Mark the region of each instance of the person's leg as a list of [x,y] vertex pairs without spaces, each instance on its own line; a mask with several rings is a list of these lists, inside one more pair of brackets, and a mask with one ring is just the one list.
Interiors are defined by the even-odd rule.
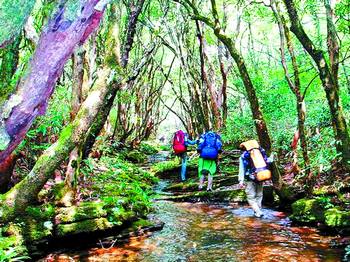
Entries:
[[251,181],[247,181],[246,183],[246,187],[245,191],[247,196],[247,200],[249,204],[252,208],[254,212],[255,216],[261,217],[261,211],[256,200],[256,187],[255,183]]
[[213,175],[209,174],[208,176],[208,180],[207,191],[212,190],[213,179]]
[[181,180],[184,181],[186,180],[186,169],[187,161],[187,157],[186,153],[183,153],[181,156]]
[[262,208],[263,191],[263,184],[261,183],[256,183],[256,201],[260,209]]
[[199,185],[199,189],[201,190],[202,189],[204,185],[204,182],[205,176],[203,175],[200,176]]
[[208,179],[208,183],[207,190],[212,190],[213,180],[215,174],[217,170],[217,165],[215,160],[207,160],[208,162],[208,172],[209,170]]
[[198,161],[198,169],[199,185],[199,186],[200,191],[203,187],[204,181],[204,175],[202,174],[203,166],[203,162],[204,160],[200,157]]

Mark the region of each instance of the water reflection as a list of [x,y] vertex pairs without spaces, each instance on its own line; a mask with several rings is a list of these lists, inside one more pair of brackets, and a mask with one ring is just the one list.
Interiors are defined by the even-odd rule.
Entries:
[[289,220],[284,213],[264,209],[264,217],[260,219],[254,218],[251,210],[245,207],[184,203],[164,202],[156,203],[156,211],[153,215],[165,222],[164,230],[149,235],[131,238],[128,243],[108,249],[91,249],[77,254],[53,255],[45,261],[150,261],[154,262],[177,261],[276,261],[306,261],[341,261],[340,251],[329,248],[328,244],[331,238],[319,235],[315,229],[299,227],[292,227]]

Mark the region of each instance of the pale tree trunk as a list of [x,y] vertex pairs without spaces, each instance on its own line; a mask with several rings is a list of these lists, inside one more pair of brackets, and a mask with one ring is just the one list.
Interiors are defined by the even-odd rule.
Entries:
[[37,116],[45,114],[48,101],[54,89],[57,80],[61,74],[65,64],[73,52],[76,46],[83,43],[93,31],[97,28],[102,17],[106,0],[86,0],[83,6],[77,8],[75,17],[65,17],[65,11],[68,6],[61,6],[57,13],[40,36],[40,39],[34,54],[24,75],[19,81],[17,85],[17,90],[4,105],[1,109],[0,128],[0,166],[23,139]]
[[319,76],[325,91],[332,118],[332,123],[336,141],[337,139],[336,147],[337,151],[342,155],[342,166],[348,169],[350,168],[350,140],[346,123],[340,101],[339,94],[338,78],[339,58],[339,46],[337,40],[336,30],[333,21],[333,11],[330,6],[329,0],[324,0],[324,4],[326,8],[327,24],[327,41],[330,66],[328,64],[323,51],[316,48],[314,44],[305,32],[300,20],[293,0],[284,0],[291,22],[291,30],[312,58],[316,64],[319,72]]
[[[145,0],[137,0],[137,2],[131,1],[130,6],[131,12],[128,21],[126,37],[122,50],[121,61],[116,61],[121,67],[121,68],[125,70],[128,64],[129,58],[129,53],[131,50],[134,43],[134,37],[136,33],[136,29],[138,21],[138,18],[142,10]],[[105,105],[99,113],[96,120],[87,137],[83,152],[83,156],[87,156],[92,148],[96,138],[100,134],[103,127],[106,122],[109,115],[110,111],[113,106],[117,93],[117,89],[113,89],[110,93],[105,102],[104,100]],[[119,83],[117,83],[118,88],[121,88],[125,79],[120,79]],[[119,42],[116,38],[117,46],[119,46]],[[115,58],[118,59],[119,55],[116,55]]]
[[81,145],[87,132],[94,120],[103,103],[104,99],[110,90],[115,86],[107,82],[107,80],[110,74],[110,69],[106,68],[99,73],[99,77],[94,88],[90,93],[82,105],[78,113],[73,122],[63,129],[57,141],[45,151],[37,161],[30,173],[20,182],[8,192],[2,196],[2,200],[0,204],[0,222],[4,223],[13,219],[31,203],[35,201],[39,192],[53,173],[66,158],[73,149]]
[[199,46],[201,61],[201,72],[202,84],[204,85],[208,88],[210,96],[210,103],[213,114],[213,117],[214,129],[218,131],[221,128],[222,124],[222,119],[220,110],[218,104],[217,99],[217,95],[215,91],[215,88],[212,82],[212,81],[209,80],[208,75],[205,68],[205,61],[206,59],[209,64],[209,62],[208,58],[205,52],[205,43],[201,28],[198,21],[196,21],[197,32],[197,36],[199,41]]
[[[79,47],[72,56],[72,67],[73,75],[72,88],[71,111],[70,113],[71,121],[73,121],[77,114],[81,105],[82,101],[82,92],[84,73],[84,59],[85,55],[82,47]],[[66,172],[65,177],[65,186],[63,191],[64,195],[60,201],[64,206],[71,206],[73,201],[76,197],[77,183],[77,172],[79,169],[79,150],[76,146],[70,154]]]

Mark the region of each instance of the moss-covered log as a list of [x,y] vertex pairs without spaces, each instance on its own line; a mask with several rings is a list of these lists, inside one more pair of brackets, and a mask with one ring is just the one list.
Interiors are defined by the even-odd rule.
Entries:
[[109,90],[113,85],[106,83],[110,74],[110,70],[102,70],[99,74],[99,78],[94,88],[90,93],[88,97],[82,105],[74,121],[63,130],[57,142],[47,149],[38,160],[29,174],[19,183],[7,193],[2,196],[2,200],[0,206],[0,221],[5,222],[10,220],[15,217],[16,213],[22,211],[31,203],[35,200],[39,192],[43,186],[51,176],[54,170],[66,159],[73,148],[80,145],[83,141],[84,137],[95,118],[102,104],[105,97]]
[[113,227],[115,225],[114,224],[108,221],[107,218],[96,218],[98,219],[90,220],[86,220],[69,224],[61,224],[57,226],[57,230],[56,232],[57,236],[61,237],[66,235],[73,234],[92,232],[96,231],[109,229]]
[[79,205],[81,206],[76,206],[64,208],[58,208],[57,210],[57,214],[55,217],[55,223],[58,224],[63,224],[75,222],[89,219],[105,217],[107,216],[107,211],[108,210],[104,209],[105,203],[101,202],[86,202]]

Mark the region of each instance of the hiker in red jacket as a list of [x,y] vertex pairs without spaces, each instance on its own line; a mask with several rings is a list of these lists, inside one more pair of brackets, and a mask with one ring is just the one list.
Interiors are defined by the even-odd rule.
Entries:
[[190,145],[194,145],[198,142],[195,140],[193,141],[188,138],[188,134],[182,131],[183,130],[179,130],[175,133],[173,141],[173,148],[175,155],[179,156],[181,159],[181,180],[184,181],[186,180],[186,175],[187,157],[187,146]]

